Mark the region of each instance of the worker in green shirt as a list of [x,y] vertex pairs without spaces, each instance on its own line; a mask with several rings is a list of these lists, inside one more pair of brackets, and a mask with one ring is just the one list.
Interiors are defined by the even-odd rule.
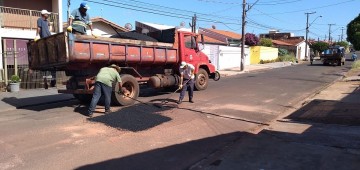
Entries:
[[110,107],[111,100],[112,86],[114,82],[118,83],[119,89],[122,89],[122,82],[119,73],[122,69],[120,67],[114,64],[110,65],[112,66],[101,68],[95,79],[96,81],[94,87],[95,85],[93,96],[88,111],[88,116],[91,117],[93,116],[93,113],[99,100],[102,94],[103,96],[104,94],[105,102],[105,114],[109,113],[111,112]]

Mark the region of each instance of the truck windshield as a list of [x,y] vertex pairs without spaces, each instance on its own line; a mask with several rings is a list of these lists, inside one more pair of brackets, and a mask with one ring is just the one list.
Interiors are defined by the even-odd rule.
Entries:
[[191,49],[196,49],[196,41],[194,37],[189,35],[184,37],[185,43],[185,47]]

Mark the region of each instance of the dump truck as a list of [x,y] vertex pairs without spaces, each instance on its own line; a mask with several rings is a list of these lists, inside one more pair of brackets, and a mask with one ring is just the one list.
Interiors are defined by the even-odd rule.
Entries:
[[320,56],[320,59],[323,63],[323,65],[334,65],[341,66],[345,64],[345,48],[340,46],[332,46],[322,52]]
[[88,35],[76,35],[66,32],[59,33],[37,41],[28,43],[29,68],[34,70],[51,71],[65,71],[66,75],[71,77],[65,84],[67,89],[58,89],[58,93],[64,93],[73,94],[75,98],[83,102],[87,102],[91,101],[93,90],[94,78],[100,69],[111,64],[118,64],[121,68],[121,75],[123,86],[130,93],[126,96],[116,93],[119,91],[118,86],[114,86],[112,97],[113,104],[124,105],[129,105],[134,104],[139,95],[140,89],[140,85],[146,85],[155,88],[164,88],[178,86],[180,81],[179,72],[179,66],[182,60],[195,66],[195,88],[198,90],[205,90],[208,86],[209,79],[219,80],[221,76],[209,59],[201,50],[201,42],[203,42],[203,36],[192,32],[180,31],[174,29],[160,32],[155,38],[159,41],[149,41],[125,38],[112,38],[100,37],[96,38]]

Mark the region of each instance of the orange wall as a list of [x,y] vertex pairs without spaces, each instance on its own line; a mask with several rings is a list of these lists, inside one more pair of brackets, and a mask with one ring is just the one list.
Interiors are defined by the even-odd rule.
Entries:
[[3,6],[8,7],[18,8],[27,9],[35,10],[40,11],[43,9],[45,9],[49,11],[50,13],[52,10],[52,1],[50,0],[3,0]]

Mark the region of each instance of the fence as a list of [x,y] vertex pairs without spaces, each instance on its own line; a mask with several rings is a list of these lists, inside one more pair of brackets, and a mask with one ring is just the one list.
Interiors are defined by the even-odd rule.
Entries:
[[[37,27],[37,19],[42,16],[40,11],[39,11],[24,9],[15,8],[0,6],[0,17],[2,17],[1,27],[18,28],[32,29],[36,29]],[[59,22],[59,17],[57,13],[52,13],[50,14],[49,15],[49,20],[51,24],[51,32],[59,32],[59,25],[58,20]]]
[[[28,65],[21,65],[19,66],[18,67],[18,74],[21,80],[20,84],[20,88],[24,89],[28,89],[45,88],[44,79],[44,77],[48,77],[53,74],[49,71],[35,71],[28,69]],[[55,76],[54,80],[56,80],[56,87],[58,87],[63,86],[63,82],[66,82],[69,78],[66,76],[64,71],[57,71],[56,73],[55,71]],[[7,70],[8,74],[8,78],[15,74],[15,69],[9,65],[8,66]],[[3,90],[6,87],[5,82],[3,81],[0,86]],[[48,80],[48,84],[50,88],[50,80]]]

